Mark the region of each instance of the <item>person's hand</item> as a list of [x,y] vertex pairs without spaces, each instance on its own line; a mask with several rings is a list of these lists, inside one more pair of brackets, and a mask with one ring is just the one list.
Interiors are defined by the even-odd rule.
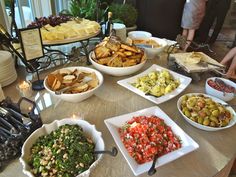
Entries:
[[232,60],[232,61],[228,70],[226,74],[226,77],[234,79],[236,79],[236,55]]
[[221,64],[225,65],[226,67],[229,66],[229,68],[226,74],[226,77],[229,78],[236,79],[236,47],[232,48],[234,49],[231,49],[223,59],[221,62]]

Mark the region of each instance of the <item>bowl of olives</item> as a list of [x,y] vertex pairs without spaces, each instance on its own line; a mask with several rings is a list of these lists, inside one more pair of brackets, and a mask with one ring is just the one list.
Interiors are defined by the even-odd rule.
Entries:
[[225,129],[233,126],[236,122],[236,114],[233,108],[223,101],[219,99],[209,95],[198,93],[192,93],[184,95],[178,99],[177,106],[179,111],[187,122],[188,122],[195,127],[196,127],[203,130],[210,131],[215,131]]

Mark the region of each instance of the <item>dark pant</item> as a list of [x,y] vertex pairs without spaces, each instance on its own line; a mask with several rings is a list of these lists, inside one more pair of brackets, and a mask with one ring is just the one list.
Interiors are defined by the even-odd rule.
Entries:
[[[206,42],[211,44],[215,42],[220,31],[223,25],[225,18],[230,7],[231,1],[232,0],[208,0],[207,3],[205,17],[204,17],[199,29],[198,28],[197,35],[196,34],[198,42],[206,43]],[[212,34],[208,42],[208,35],[211,28],[215,21],[216,21],[213,33]]]
[[182,32],[181,23],[182,16],[184,4],[185,4],[185,0],[136,0],[136,7],[138,11],[138,18],[137,22],[138,30],[143,30],[151,32],[153,36],[156,36],[162,38],[166,38],[174,40],[176,39],[176,36]]

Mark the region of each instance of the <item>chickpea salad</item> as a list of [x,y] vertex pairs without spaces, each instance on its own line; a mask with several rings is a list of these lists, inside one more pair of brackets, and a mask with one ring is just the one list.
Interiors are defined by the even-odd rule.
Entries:
[[66,125],[61,126],[56,130],[47,135],[39,137],[33,145],[31,149],[31,155],[29,160],[29,164],[32,169],[31,172],[36,176],[64,177],[73,177],[87,170],[90,166],[95,160],[94,151],[95,145],[92,140],[85,136],[82,128],[78,125]]

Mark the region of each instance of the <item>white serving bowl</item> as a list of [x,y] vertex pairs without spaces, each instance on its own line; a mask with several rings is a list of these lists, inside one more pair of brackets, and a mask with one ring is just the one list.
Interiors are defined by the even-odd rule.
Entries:
[[161,39],[156,37],[150,37],[149,40],[153,40],[160,45],[161,45],[160,47],[156,48],[145,48],[144,46],[145,51],[147,55],[147,58],[150,59],[154,58],[160,53],[164,50],[167,45],[167,41],[165,39]]
[[153,36],[152,35],[152,34],[148,32],[144,31],[132,31],[128,33],[128,37],[133,40],[138,39],[144,39],[142,40],[148,39]]
[[[57,129],[61,126],[67,124],[72,125],[76,124],[82,127],[85,134],[86,135],[90,137],[95,144],[95,151],[103,151],[105,148],[104,142],[102,137],[102,133],[96,130],[96,126],[92,125],[86,121],[78,119],[77,119],[68,118],[60,120],[56,120],[49,124],[45,124],[40,128],[33,132],[27,139],[24,143],[22,147],[22,154],[20,158],[20,161],[23,167],[23,173],[30,177],[34,177],[34,176],[30,171],[30,167],[27,162],[28,162],[31,153],[30,150],[32,146],[40,136],[46,135],[53,131]],[[103,155],[99,154],[96,159],[91,165],[89,169],[78,175],[77,177],[88,177],[90,173],[100,161]]]
[[[80,71],[89,72],[94,72],[96,75],[99,81],[99,85],[96,87],[92,89],[85,92],[72,94],[64,94],[56,95],[54,91],[51,90],[48,86],[46,81],[47,77],[44,80],[44,86],[47,91],[52,95],[55,97],[59,98],[65,101],[72,102],[80,102],[88,98],[93,95],[98,88],[102,85],[103,81],[103,75],[98,71],[94,69],[86,67],[68,67],[66,68],[61,68],[63,69],[70,70],[72,71],[76,69]],[[53,72],[54,73],[55,73],[62,69],[60,69]]]
[[185,120],[193,126],[202,130],[209,131],[216,131],[226,129],[231,127],[235,125],[236,121],[236,114],[233,108],[229,106],[226,107],[226,109],[230,111],[233,117],[232,118],[228,125],[224,127],[212,127],[203,125],[193,121],[184,115],[184,114],[181,109],[181,104],[182,100],[185,95],[189,96],[198,95],[203,95],[210,98],[214,101],[221,104],[227,104],[227,103],[215,97],[208,95],[200,93],[188,93],[190,94],[186,94],[180,97],[177,102],[177,107],[179,111]]
[[112,67],[103,65],[98,63],[93,60],[94,57],[95,59],[95,55],[94,52],[91,52],[89,56],[89,59],[91,63],[92,63],[95,68],[104,73],[109,75],[116,76],[123,76],[132,74],[138,71],[143,67],[146,62],[146,60],[143,61],[143,62],[133,66],[125,67]]
[[216,81],[214,80],[217,78],[218,78],[225,82],[226,84],[235,88],[236,88],[236,83],[233,82],[227,79],[222,78],[218,77],[210,77],[212,78],[208,78],[206,81],[205,86],[205,92],[208,94],[216,97],[219,98],[224,101],[229,101],[233,99],[234,97],[234,93],[226,93],[228,92],[223,93],[222,91],[217,90],[209,85],[208,82],[210,80]]

